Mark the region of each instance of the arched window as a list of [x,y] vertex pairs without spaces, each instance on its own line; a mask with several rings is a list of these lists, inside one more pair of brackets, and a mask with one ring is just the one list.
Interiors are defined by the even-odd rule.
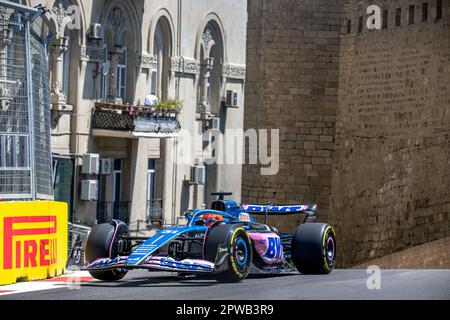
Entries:
[[200,51],[200,58],[201,68],[199,94],[200,96],[200,103],[210,105],[212,114],[218,114],[219,111],[222,82],[223,50],[223,44],[220,29],[213,22],[209,22],[206,26],[202,34],[202,41]]
[[109,74],[110,70],[109,70],[111,62],[108,55],[108,60],[103,63],[102,66],[101,80],[100,89],[100,99],[104,101],[106,101],[108,98],[109,78]]
[[102,67],[102,77],[100,83],[100,96],[104,99],[118,103],[128,104],[133,104],[134,100],[135,80],[136,73],[135,69],[136,61],[136,47],[138,39],[136,35],[136,30],[134,24],[132,23],[133,19],[129,16],[127,10],[121,6],[114,6],[108,13],[104,22],[104,37],[103,44],[105,48],[106,61]]
[[126,100],[127,85],[126,87],[127,79],[127,44],[124,36],[123,37],[117,53],[117,70],[116,74],[117,78],[116,88],[117,92],[116,91],[116,96],[122,99],[124,103]]
[[163,16],[157,23],[153,39],[153,65],[151,79],[151,88],[150,93],[156,95],[161,101],[167,100],[168,94],[169,73],[171,50],[171,35],[169,23],[167,21]]
[[64,50],[60,57],[62,60],[61,67],[59,70],[58,78],[58,82],[59,82],[61,87],[61,91],[65,96],[68,101],[69,97],[69,92],[70,92],[69,88],[70,66],[70,54],[73,48],[73,36],[67,28],[64,35],[67,40],[68,48]]
[[132,99],[132,95],[129,91],[129,83],[130,71],[128,67],[129,63],[129,44],[127,40],[128,33],[123,33],[117,42],[114,42],[108,29],[105,33],[106,43],[105,51],[107,59],[102,66],[102,71],[100,81],[100,97],[102,100],[119,99],[124,103],[130,102]]
[[[114,64],[115,60],[115,56],[113,32],[109,28],[105,28],[104,35],[104,42],[102,43],[104,47],[105,61],[102,65],[102,71],[100,81],[100,97],[103,101],[107,101],[111,99],[115,98],[116,91],[114,78],[115,76],[115,71],[116,65]],[[114,77],[111,76],[114,74]]]

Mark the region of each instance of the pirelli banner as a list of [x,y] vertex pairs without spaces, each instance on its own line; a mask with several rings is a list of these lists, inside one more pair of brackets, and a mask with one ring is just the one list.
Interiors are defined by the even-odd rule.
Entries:
[[21,281],[44,279],[64,273],[68,254],[68,219],[67,215],[68,211],[67,204],[53,201],[31,201],[29,202],[0,202],[0,285],[13,283]]

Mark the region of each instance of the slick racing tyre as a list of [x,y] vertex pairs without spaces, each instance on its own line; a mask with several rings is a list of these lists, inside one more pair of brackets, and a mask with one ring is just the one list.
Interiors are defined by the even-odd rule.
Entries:
[[[105,223],[96,225],[91,231],[86,242],[86,250],[85,255],[86,259],[89,264],[100,258],[114,258],[118,256],[118,240],[120,236],[128,233],[127,226],[122,222],[118,221],[114,221],[111,223]],[[105,281],[114,281],[122,279],[128,271],[120,269],[111,269],[113,270],[95,271],[88,271],[94,278]]]
[[212,228],[210,232],[207,235],[204,250],[204,256],[206,260],[215,262],[218,251],[225,248],[228,253],[226,259],[223,263],[226,264],[226,270],[217,275],[217,280],[224,282],[237,282],[246,278],[250,271],[253,255],[251,241],[246,232],[241,226],[235,225],[219,225]]
[[328,274],[334,269],[336,262],[336,244],[335,233],[333,229],[330,225],[323,223],[306,223],[300,225],[297,229],[292,241],[292,249],[293,261],[300,273],[307,274]]

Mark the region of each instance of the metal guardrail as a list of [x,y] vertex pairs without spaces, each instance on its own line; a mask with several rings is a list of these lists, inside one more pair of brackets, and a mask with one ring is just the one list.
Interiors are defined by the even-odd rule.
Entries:
[[91,228],[83,225],[73,224],[69,222],[68,225],[69,235],[68,244],[69,242],[68,253],[68,266],[82,266],[86,265],[85,256],[85,244]]
[[47,53],[45,42],[50,34],[49,29],[41,15],[43,11],[27,7],[8,1],[0,1],[0,199],[53,199],[51,150],[50,141],[50,106],[49,69],[47,63]]

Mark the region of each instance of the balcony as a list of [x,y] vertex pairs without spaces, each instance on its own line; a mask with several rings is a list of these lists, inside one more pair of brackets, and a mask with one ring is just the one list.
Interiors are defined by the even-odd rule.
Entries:
[[146,209],[147,215],[147,223],[153,224],[157,224],[162,225],[163,221],[162,206],[162,199],[153,199],[155,200],[151,200],[147,201],[147,211]]
[[121,201],[117,202],[97,202],[97,223],[110,223],[113,219],[117,219],[122,221],[128,224],[129,222],[129,202]]
[[137,137],[169,137],[174,136],[176,132],[180,129],[180,125],[177,119],[178,110],[165,109],[142,106],[134,106],[108,103],[100,102],[96,102],[93,110],[92,119],[92,129],[95,136],[132,138]]

